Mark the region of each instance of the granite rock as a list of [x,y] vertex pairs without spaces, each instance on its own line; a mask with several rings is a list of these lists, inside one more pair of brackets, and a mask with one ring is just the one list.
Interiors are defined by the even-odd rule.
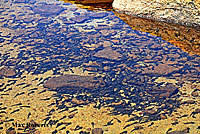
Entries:
[[130,0],[132,1],[126,0],[114,0],[113,4],[113,8],[117,11],[119,12],[123,12],[127,14],[130,14],[134,16],[138,16],[144,18],[148,18],[160,21],[164,21],[168,22],[177,23],[184,25],[199,27],[200,25],[200,5],[198,0],[197,1],[189,0],[163,0]]

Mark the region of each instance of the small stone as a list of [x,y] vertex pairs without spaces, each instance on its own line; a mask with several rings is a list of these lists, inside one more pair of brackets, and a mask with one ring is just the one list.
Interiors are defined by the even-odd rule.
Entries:
[[100,78],[98,78],[90,76],[71,75],[63,75],[61,76],[55,77],[46,81],[43,86],[47,88],[49,88],[53,90],[57,89],[58,90],[67,90],[80,89],[84,88],[88,89],[92,89],[96,87],[100,86],[104,83],[102,79]]
[[151,45],[150,49],[157,50],[163,49],[161,48],[163,47],[159,44],[155,43],[156,44]]
[[167,132],[166,134],[188,134],[190,129],[191,128],[186,128],[186,129],[178,131]]
[[70,101],[73,103],[80,104],[86,103],[84,101],[80,100],[76,99],[78,98],[74,98]]
[[97,52],[94,56],[96,57],[103,58],[111,60],[118,60],[116,61],[121,60],[122,55],[116,51],[111,48],[112,47],[108,47],[104,49]]
[[4,68],[0,69],[0,75],[6,76],[7,77],[11,77],[16,75],[16,71],[14,69],[6,67],[2,67]]
[[143,70],[142,74],[155,74],[166,75],[179,70],[179,68],[174,67],[167,64],[160,64],[156,66],[154,66],[154,69],[152,69],[144,68],[144,72]]
[[34,18],[25,18],[22,20],[26,23],[29,23],[34,21],[36,19]]
[[78,23],[82,23],[88,19],[90,19],[88,17],[83,15],[78,15],[80,16],[77,16],[73,18],[70,19],[73,21],[74,21]]
[[40,20],[39,19],[38,23],[47,24],[51,23],[52,22],[54,21],[50,19],[46,19],[44,18]]
[[197,108],[197,110],[196,108],[194,112],[199,113],[200,113],[200,108]]
[[137,126],[136,125],[135,130],[140,130],[144,128],[141,126]]
[[75,22],[70,20],[63,20],[63,23],[66,24],[75,24]]
[[175,94],[179,92],[177,91],[179,91],[177,86],[173,84],[169,83],[171,84],[167,84],[166,86],[154,87],[150,87],[152,88],[148,90],[148,93],[153,94],[155,96],[159,96],[161,98],[167,97],[166,98],[170,97],[170,96]]
[[61,13],[63,10],[64,12],[64,8],[60,6],[51,4],[47,4],[43,3],[45,4],[41,4],[33,7],[32,9],[35,13],[43,15],[48,15],[46,16],[53,15],[57,15]]
[[182,101],[181,104],[193,104],[197,101],[191,100],[184,100],[186,101]]
[[166,115],[162,114],[160,115],[161,119],[167,119]]
[[99,45],[104,47],[107,48],[105,47],[110,47],[114,44],[112,42],[108,41],[102,41],[104,42],[100,42]]
[[115,30],[109,30],[111,29],[107,30],[101,29],[103,30],[98,31],[104,36],[112,36],[116,34],[118,32]]
[[110,67],[106,66],[104,67],[104,71],[109,71],[110,69]]
[[85,68],[87,71],[91,71],[94,72],[98,71],[98,69],[94,67],[87,67]]
[[145,113],[148,115],[153,115],[157,113],[155,110],[145,110]]
[[176,118],[171,118],[172,121],[178,121],[178,119]]
[[92,18],[103,18],[107,16],[109,14],[106,12],[91,12],[90,15]]
[[95,128],[92,130],[92,134],[103,134],[103,130],[100,128]]
[[15,130],[10,130],[12,131],[7,132],[7,134],[17,134]]
[[192,92],[191,96],[192,95],[194,97],[198,97],[199,95],[199,93],[197,92]]

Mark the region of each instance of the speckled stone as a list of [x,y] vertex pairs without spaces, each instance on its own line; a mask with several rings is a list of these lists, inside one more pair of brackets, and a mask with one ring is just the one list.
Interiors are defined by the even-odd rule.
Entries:
[[71,75],[65,75],[61,76],[55,77],[49,80],[44,83],[44,87],[52,89],[58,89],[56,88],[62,89],[60,88],[65,89],[72,89],[89,88],[95,88],[95,87],[100,85],[99,83],[103,82],[102,81],[100,78],[96,78],[91,76],[87,76]]
[[190,26],[200,26],[200,6],[199,1],[187,0],[139,0],[130,0],[132,1],[126,0],[114,0],[113,4],[113,8],[117,11],[119,12],[123,12],[127,14],[130,14],[134,16],[137,16],[145,18],[149,18],[154,19],[160,21],[165,21],[170,22],[177,23]]
[[7,77],[11,77],[16,75],[16,71],[14,69],[6,67],[3,67],[0,71],[0,75],[6,76]]
[[46,16],[53,15],[57,15],[61,13],[63,10],[64,12],[64,8],[60,6],[51,4],[46,4],[44,3],[33,7],[32,9],[35,13],[43,15],[48,15]]
[[95,128],[92,130],[92,134],[103,134],[103,130],[100,128]]
[[110,47],[108,47],[104,49],[97,52],[94,56],[96,57],[108,59],[113,60],[121,60],[122,55],[118,52],[114,50]]

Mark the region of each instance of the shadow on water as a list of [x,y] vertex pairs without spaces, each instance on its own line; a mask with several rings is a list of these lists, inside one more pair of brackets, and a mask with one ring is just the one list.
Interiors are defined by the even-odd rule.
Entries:
[[[161,119],[161,110],[163,115],[169,114],[180,105],[177,99],[179,96],[179,89],[184,82],[183,78],[193,81],[199,80],[200,76],[199,64],[200,60],[198,55],[190,55],[184,52],[179,48],[174,46],[160,38],[144,32],[133,30],[112,12],[106,12],[102,11],[96,12],[80,9],[71,4],[66,3],[61,6],[54,4],[41,3],[33,2],[26,7],[28,14],[21,14],[9,16],[13,22],[4,24],[1,28],[8,28],[17,31],[17,29],[23,29],[24,33],[16,33],[8,43],[18,43],[19,51],[16,58],[10,58],[7,53],[1,55],[1,66],[13,66],[22,73],[25,71],[33,75],[42,74],[50,70],[54,71],[54,75],[63,75],[62,70],[68,71],[72,68],[81,67],[85,71],[89,71],[94,78],[103,80],[101,86],[96,86],[92,89],[88,88],[83,88],[77,89],[70,86],[61,86],[51,90],[57,91],[58,101],[62,100],[63,94],[69,96],[69,99],[65,99],[62,103],[52,104],[57,105],[58,109],[69,110],[65,103],[71,102],[74,97],[83,103],[79,104],[74,104],[73,107],[86,105],[93,102],[96,103],[96,108],[106,107],[110,107],[114,108],[111,114],[127,114],[132,116],[129,121],[137,120],[141,123],[149,121]],[[170,83],[163,81],[159,82],[158,79],[163,77],[179,81],[176,83]],[[7,11],[7,8],[1,8],[1,13]],[[135,111],[141,111],[139,115],[134,114]],[[12,61],[17,59],[21,62],[14,62]],[[75,88],[79,84],[75,82]],[[1,39],[2,43],[5,40]],[[1,21],[5,21],[3,18]],[[5,38],[3,35],[1,38]]]

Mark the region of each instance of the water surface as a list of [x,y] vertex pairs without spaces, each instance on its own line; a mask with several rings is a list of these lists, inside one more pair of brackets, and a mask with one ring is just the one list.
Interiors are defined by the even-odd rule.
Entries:
[[[0,78],[1,84],[0,95],[1,93],[0,111],[1,122],[0,131],[3,133],[15,131],[19,133],[26,133],[30,132],[39,133],[91,133],[93,128],[100,128],[106,133],[151,133],[156,131],[156,133],[165,133],[173,131],[188,131],[191,133],[199,133],[199,96],[200,84],[199,80],[200,76],[200,59],[199,55],[189,54],[159,37],[153,35],[142,31],[134,30],[127,24],[110,11],[91,11],[77,7],[76,5],[59,1],[44,1],[24,0],[6,1],[1,1],[0,10],[1,15],[0,22],[0,40],[1,44],[0,51],[1,76]],[[48,124],[49,126],[43,127],[39,126],[35,127],[19,126],[13,125],[14,122],[20,124],[27,123]]]

